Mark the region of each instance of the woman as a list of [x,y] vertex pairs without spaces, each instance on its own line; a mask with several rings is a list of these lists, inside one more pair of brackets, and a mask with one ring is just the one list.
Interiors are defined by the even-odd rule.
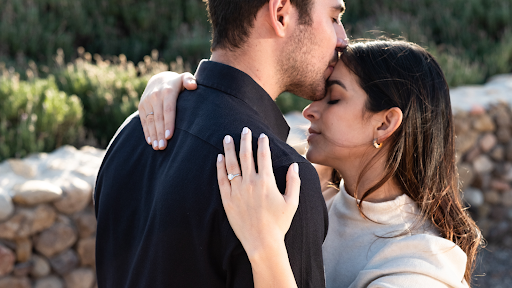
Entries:
[[[327,94],[324,99],[311,104],[302,113],[311,123],[308,139],[309,147],[306,156],[311,162],[335,168],[332,181],[339,186],[339,191],[333,188],[323,191],[329,213],[329,229],[323,248],[327,287],[469,287],[476,254],[482,239],[478,227],[464,210],[460,196],[455,161],[453,122],[448,87],[440,67],[430,54],[417,45],[399,41],[375,41],[350,45],[340,58],[327,84]],[[289,170],[287,191],[283,198],[278,192],[271,171],[270,154],[267,138],[263,134],[258,141],[258,174],[251,159],[241,162],[241,176],[228,181],[227,174],[240,172],[232,143],[224,143],[226,158],[219,154],[218,169],[219,185],[224,206],[230,223],[245,249],[251,262],[256,287],[296,287],[288,260],[283,240],[298,204],[297,171]],[[251,148],[250,131],[246,128],[242,133],[241,147]]]

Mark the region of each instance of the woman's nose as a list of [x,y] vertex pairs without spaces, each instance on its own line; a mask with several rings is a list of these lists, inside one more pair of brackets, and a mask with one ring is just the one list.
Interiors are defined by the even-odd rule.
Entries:
[[304,109],[302,113],[304,118],[309,119],[307,120],[312,121],[318,118],[318,115],[316,107],[315,102],[314,102],[310,104],[305,108]]

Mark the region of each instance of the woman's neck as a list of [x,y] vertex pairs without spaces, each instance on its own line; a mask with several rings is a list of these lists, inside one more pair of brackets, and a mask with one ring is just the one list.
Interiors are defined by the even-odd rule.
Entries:
[[[355,198],[360,199],[363,197],[364,193],[380,181],[385,175],[385,163],[383,159],[377,161],[372,165],[369,168],[358,183],[359,178],[361,173],[364,168],[364,165],[342,165],[336,168],[342,175],[344,182],[344,186],[347,193]],[[404,193],[394,178],[392,177],[375,191],[365,198],[364,201],[373,202],[384,202],[392,200]],[[357,166],[361,166],[357,170]]]

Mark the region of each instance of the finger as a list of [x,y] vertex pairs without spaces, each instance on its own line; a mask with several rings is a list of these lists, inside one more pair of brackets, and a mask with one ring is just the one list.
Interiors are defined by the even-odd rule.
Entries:
[[[241,172],[236,155],[235,148],[235,147],[232,136],[226,135],[223,142],[224,146],[225,157],[226,167],[227,173],[235,175],[236,174],[241,174]],[[239,176],[234,178],[231,182],[231,184],[238,183],[243,178]]]
[[222,200],[224,204],[227,199],[229,199],[231,192],[231,186],[227,176],[225,160],[222,154],[219,154],[217,158],[217,169],[218,183],[221,195]]
[[258,150],[257,154],[258,164],[258,173],[264,175],[273,175],[272,162],[271,157],[271,153],[269,145],[269,141],[268,136],[262,133],[259,138],[258,141]]
[[254,160],[252,146],[252,131],[248,127],[244,127],[241,134],[240,151],[239,155],[240,157],[240,161],[241,169],[242,173],[246,179],[255,172],[254,166]]
[[167,97],[167,93],[173,90],[166,87],[158,92],[158,96],[150,98],[153,109],[154,115],[154,123],[156,134],[156,138],[155,138],[158,142],[158,149],[161,150],[165,149],[166,145],[165,132],[164,125],[163,104],[164,98]]
[[289,204],[289,207],[296,211],[299,203],[300,186],[301,182],[299,175],[299,167],[297,163],[290,164],[287,174],[286,181],[286,188],[284,196],[285,202]]
[[146,141],[149,145],[151,145],[151,141],[149,132],[147,127],[147,123],[145,117],[143,116],[147,114],[146,113],[142,105],[140,103],[138,107],[139,113],[139,119],[140,119],[144,134],[144,137]]
[[197,83],[195,78],[191,73],[185,72],[186,73],[182,73],[182,78],[183,88],[187,89],[188,90],[196,90],[197,88]]
[[[149,134],[150,139],[152,142],[151,144],[154,150],[158,150],[158,143],[156,129],[155,124],[154,111],[150,101],[147,101],[145,105],[144,106],[145,113],[146,114],[141,117],[145,117],[146,124],[150,135]],[[151,92],[153,93],[149,96],[152,97],[156,97],[153,95],[159,93],[157,92]]]
[[164,97],[164,108],[163,113],[164,117],[165,139],[167,140],[171,139],[174,132],[176,112],[177,101],[179,94],[178,90],[174,89],[170,91],[170,94]]

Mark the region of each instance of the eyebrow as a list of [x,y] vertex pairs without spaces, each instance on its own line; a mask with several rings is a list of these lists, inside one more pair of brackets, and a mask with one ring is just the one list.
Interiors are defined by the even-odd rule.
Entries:
[[340,4],[332,7],[333,10],[339,11],[340,14],[343,14],[344,13],[346,8],[345,7],[344,3],[342,4]]
[[327,80],[326,85],[327,89],[328,88],[333,85],[338,85],[347,91],[348,91],[348,90],[344,84],[339,80]]

